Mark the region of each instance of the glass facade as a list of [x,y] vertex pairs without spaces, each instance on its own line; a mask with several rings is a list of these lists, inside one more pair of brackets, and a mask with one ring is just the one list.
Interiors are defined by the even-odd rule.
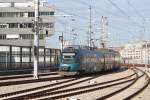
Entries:
[[[13,46],[0,46],[0,71],[15,70],[22,70],[29,69],[33,70],[33,60],[32,51],[32,47]],[[60,55],[60,51],[59,49],[55,49],[45,48],[40,47],[39,50],[39,69],[46,69],[57,68],[59,62],[58,62],[59,60],[58,59]]]

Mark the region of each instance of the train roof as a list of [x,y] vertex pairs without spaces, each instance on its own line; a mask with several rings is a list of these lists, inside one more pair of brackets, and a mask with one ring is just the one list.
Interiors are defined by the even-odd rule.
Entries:
[[91,49],[87,46],[79,45],[70,45],[63,49],[63,52],[79,52],[86,53],[84,52],[88,53],[86,52],[93,53],[116,53],[114,54],[118,53],[119,55],[119,52],[117,51],[115,51],[111,49],[107,49],[101,48],[88,50]]

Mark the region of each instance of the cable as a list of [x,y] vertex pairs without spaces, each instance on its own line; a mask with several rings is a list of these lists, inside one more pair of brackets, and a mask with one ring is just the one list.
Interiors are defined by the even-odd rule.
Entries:
[[[97,8],[95,9],[94,10],[94,11],[97,15],[97,13],[101,13],[102,15],[102,10],[105,14],[106,12],[110,14],[110,13],[114,15],[115,17],[116,15],[116,13],[112,13],[112,12],[102,8],[100,8],[91,4],[89,4],[82,0],[76,1],[78,0],[74,0],[74,2],[77,2],[87,6],[92,5],[93,8]],[[121,17],[121,16],[120,15],[120,17]]]
[[127,16],[130,21],[133,21],[131,22],[137,25],[137,26],[141,28],[142,26],[131,19],[130,16],[125,13],[121,8],[116,5],[118,4],[116,4],[110,0],[106,0],[111,4],[118,10],[125,16]]
[[136,9],[129,1],[130,0],[126,0],[128,5],[133,8],[133,9],[139,17],[141,17],[144,21],[144,19],[143,15],[139,13]]

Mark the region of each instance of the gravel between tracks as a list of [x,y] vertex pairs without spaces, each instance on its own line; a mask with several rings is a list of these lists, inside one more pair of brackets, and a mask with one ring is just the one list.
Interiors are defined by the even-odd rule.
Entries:
[[92,82],[101,83],[101,82],[105,82],[109,80],[113,80],[127,76],[134,73],[132,70],[128,70],[124,72],[115,73],[109,74],[107,76],[107,74],[93,79],[89,81],[88,81],[78,84],[64,88],[66,89],[73,88],[77,87],[84,86],[92,84]]
[[57,87],[62,86],[66,84],[69,84],[73,82],[77,82],[82,80],[90,78],[91,77],[87,77],[79,79],[78,79],[68,83],[64,83],[59,85],[52,86],[47,88],[40,89],[26,93],[23,93],[11,96],[5,98],[5,97],[1,99],[5,99],[14,97],[23,95],[28,94],[29,94],[42,91],[45,90]]
[[[106,92],[103,91],[105,91],[109,92],[109,93],[113,91],[115,91],[126,86],[127,85],[131,83],[132,82],[127,82],[129,83],[125,83],[120,85],[110,87],[106,89],[97,90],[92,92],[86,93],[80,95],[76,95],[75,97],[82,100],[90,100],[97,99],[95,98],[100,96],[99,92],[100,93],[102,94],[101,96],[105,94],[106,96]],[[102,79],[106,79],[105,80],[101,80],[101,78],[97,78],[93,80],[96,80],[98,81],[98,83],[110,80],[113,80],[116,79],[124,77],[129,75],[129,72],[128,74],[126,73],[123,74],[123,73],[118,77],[119,74],[118,73],[116,74],[110,75],[112,74],[102,76],[101,75]],[[79,87],[89,85],[91,84],[88,83],[87,85],[87,81],[85,84],[85,81],[83,86],[83,82],[82,84],[80,84],[66,88],[62,89],[65,90],[67,90],[69,88],[73,88],[77,87],[81,86]],[[54,94],[54,95],[45,96],[40,98],[37,99],[40,99],[52,97],[58,94]],[[123,80],[121,80],[116,82],[112,82],[111,84],[121,82],[127,80],[125,79]],[[78,90],[76,90],[76,92],[79,91],[86,90],[91,88],[91,89],[94,87],[90,87],[90,88]],[[64,93],[62,93],[58,95],[70,93],[68,92]],[[102,86],[106,86],[106,84],[102,84],[104,85],[100,85],[100,87]],[[111,79],[109,78],[109,79],[105,77],[109,77],[111,76]],[[130,77],[132,78],[136,77],[134,76]],[[66,98],[64,99],[62,100],[64,100],[68,99]],[[112,79],[112,77],[116,77],[114,78]]]
[[[131,100],[150,100],[150,83],[146,89],[143,89],[145,90],[140,93],[138,93],[140,94],[136,96]],[[137,67],[140,69],[144,71],[145,71],[145,68],[141,67]],[[147,73],[149,76],[150,78],[150,73],[148,71]],[[150,68],[148,69],[149,71],[150,69]]]
[[[45,81],[47,82],[41,82],[35,83],[25,84],[10,86],[0,87],[0,91],[3,91],[0,93],[7,93],[18,90],[22,90],[31,88],[45,85],[50,84],[50,81]],[[104,75],[101,77],[97,78],[93,80],[90,81],[96,81],[98,83],[108,80],[111,80],[119,78],[123,76],[128,76],[128,75],[133,73],[134,72],[130,70],[126,70],[126,71],[115,73],[110,74],[106,75]],[[83,82],[82,84],[72,85],[74,86],[66,87],[65,89],[73,87],[83,86],[88,85],[90,84],[87,82]],[[58,86],[58,85],[54,86],[51,87],[45,89],[48,89],[53,88]],[[33,92],[28,92],[31,93],[36,91],[31,91]],[[63,84],[59,85],[60,86],[65,84]],[[78,81],[80,80],[75,80]],[[70,81],[69,83],[71,83]]]
[[[44,81],[44,82],[36,82],[36,83],[20,84],[20,85],[14,85],[12,86],[10,85],[10,86],[2,86],[2,87],[0,87],[0,90],[1,91],[0,94],[3,94],[3,93],[9,93],[9,92],[12,92],[17,90],[18,91],[19,90],[29,89],[29,88],[38,87],[38,86],[43,86],[44,85],[50,84],[50,81]],[[128,70],[121,72],[122,74],[133,73],[132,71]],[[51,75],[51,77],[56,75]],[[104,76],[108,76],[108,75],[104,75]],[[118,75],[119,73],[116,73]],[[31,78],[28,78],[28,79],[31,79]],[[109,75],[111,75],[110,73]],[[113,75],[114,73],[112,75]],[[44,77],[44,76],[43,76]],[[48,76],[49,77],[49,76]],[[33,79],[33,78],[32,79]],[[20,79],[19,79],[20,80]],[[0,81],[1,82],[1,81]],[[81,85],[81,84],[80,84]]]
[[[132,94],[136,92],[135,91],[139,90],[143,85],[144,83],[143,79],[144,81],[146,77],[144,74],[144,76],[138,79],[137,82],[130,87],[123,91],[107,99],[108,100],[122,100],[126,97],[127,97]],[[142,72],[138,71],[138,74],[139,76],[142,75]]]
[[87,93],[74,96],[70,97],[62,98],[64,99],[58,99],[61,100],[67,100],[69,98],[75,98],[81,100],[94,100],[98,97],[100,97],[108,94],[118,90],[119,89],[124,87],[131,83],[132,82],[127,82],[129,83],[122,84],[115,86],[110,87],[106,89],[107,88],[103,89],[102,89],[95,91]]
[[[27,89],[33,88],[46,85],[52,84],[55,82],[51,81],[46,81],[42,82],[38,82],[34,83],[23,84],[10,86],[6,86],[0,87],[0,92],[1,90],[0,94],[8,93],[22,90]],[[63,79],[61,80],[57,80],[57,82],[62,82],[60,81],[69,80],[67,79]]]
[[[0,82],[6,82],[19,81],[27,80],[34,79],[33,77],[28,77],[30,78],[25,78],[13,79],[5,80],[1,80]],[[60,75],[48,75],[44,76],[40,76],[40,78],[45,78],[58,77],[60,76],[61,77]]]

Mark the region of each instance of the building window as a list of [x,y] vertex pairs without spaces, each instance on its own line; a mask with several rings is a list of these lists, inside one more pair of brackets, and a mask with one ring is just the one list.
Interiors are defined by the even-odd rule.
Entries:
[[43,23],[43,27],[48,28],[54,28],[54,23]]
[[28,28],[33,28],[33,23],[28,23]]
[[54,15],[54,12],[39,12],[39,15],[41,16],[45,16],[48,15],[46,16],[50,15]]
[[33,39],[34,37],[34,35],[32,34],[20,34],[20,39]]
[[22,12],[0,12],[0,17],[24,17],[24,13]]
[[34,12],[28,12],[28,17],[34,17]]
[[54,12],[50,12],[50,15],[54,15]]
[[33,23],[19,23],[19,28],[32,28],[33,27]]
[[39,34],[39,39],[44,39],[44,34]]
[[9,23],[9,28],[18,28],[18,23]]
[[[25,40],[29,40],[30,38],[30,40],[33,39],[34,39],[34,34],[20,34],[19,37],[20,35],[20,39]],[[39,34],[39,39],[44,39],[44,36],[46,35],[42,34]]]
[[2,17],[2,12],[0,12],[0,17]]
[[8,28],[8,24],[0,24],[0,28]]
[[6,39],[6,34],[0,34],[0,39]]

